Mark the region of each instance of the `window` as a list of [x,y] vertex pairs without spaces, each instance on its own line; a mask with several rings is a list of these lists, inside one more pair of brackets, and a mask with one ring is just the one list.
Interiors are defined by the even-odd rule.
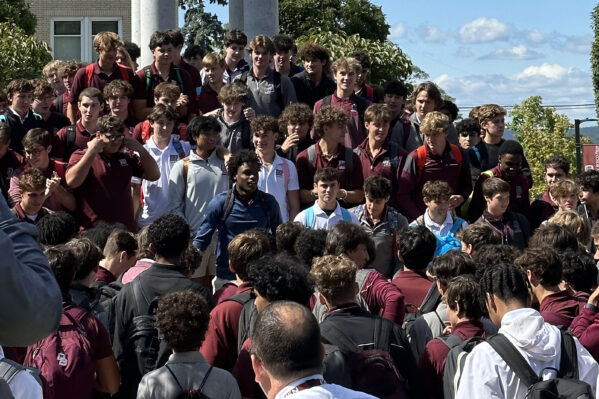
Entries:
[[122,37],[122,18],[90,17],[82,17],[80,18],[57,18],[52,20],[51,29],[51,46],[53,50],[53,58],[65,60],[76,59],[87,62],[91,62],[97,60],[98,56],[93,47],[93,38],[95,34],[104,31],[111,31],[116,33]]

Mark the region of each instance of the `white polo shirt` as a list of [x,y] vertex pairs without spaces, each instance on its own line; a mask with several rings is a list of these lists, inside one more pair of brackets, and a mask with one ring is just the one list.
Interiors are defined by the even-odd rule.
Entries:
[[[319,229],[329,230],[337,223],[344,220],[341,206],[338,201],[334,211],[329,215],[319,207],[317,200],[311,208],[314,210],[314,222],[312,226],[306,226],[306,209],[302,211],[295,217],[294,221],[299,222],[303,225],[316,230]],[[346,210],[349,215],[348,215],[351,220],[346,220],[358,224],[359,224],[357,217],[354,213]]]
[[[297,171],[295,166],[291,161],[281,157],[275,153],[274,159],[270,169],[263,164],[261,165],[259,173],[258,189],[274,196],[279,205],[283,224],[289,220],[289,205],[287,201],[287,191],[299,190],[299,185]],[[288,186],[285,182],[285,172],[284,164],[286,162],[289,175]]]
[[[438,237],[444,237],[448,235],[453,227],[454,223],[453,218],[451,212],[447,212],[446,218],[442,224],[438,224],[430,218],[427,208],[424,213],[423,218],[425,226]],[[468,224],[464,219],[460,227],[461,229],[465,228]]]
[[[142,181],[142,187],[144,202],[143,209],[138,219],[138,225],[142,227],[151,223],[160,216],[166,213],[169,207],[168,194],[169,178],[172,167],[181,157],[173,144],[175,139],[173,136],[167,147],[162,150],[157,147],[152,136],[147,141],[144,147],[156,162],[160,171],[160,178],[156,181],[152,182],[145,180]],[[185,156],[189,155],[191,146],[188,142],[179,140],[180,144]]]

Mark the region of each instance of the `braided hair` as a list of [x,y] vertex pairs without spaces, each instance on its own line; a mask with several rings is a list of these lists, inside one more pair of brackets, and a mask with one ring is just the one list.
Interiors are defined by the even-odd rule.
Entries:
[[480,281],[483,294],[492,294],[505,302],[509,302],[513,300],[519,301],[523,304],[527,304],[529,297],[529,282],[525,273],[521,268],[509,263],[500,263],[488,268],[484,272]]

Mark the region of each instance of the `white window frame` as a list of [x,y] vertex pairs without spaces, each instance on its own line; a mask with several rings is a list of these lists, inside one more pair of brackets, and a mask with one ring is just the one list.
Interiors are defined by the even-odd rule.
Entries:
[[55,35],[54,26],[55,22],[70,21],[79,21],[81,25],[81,61],[91,63],[94,51],[92,41],[93,36],[92,33],[92,22],[99,21],[116,21],[118,24],[118,33],[119,37],[123,37],[122,30],[122,17],[51,17],[50,32],[50,45],[52,48],[52,55],[54,58],[54,43]]

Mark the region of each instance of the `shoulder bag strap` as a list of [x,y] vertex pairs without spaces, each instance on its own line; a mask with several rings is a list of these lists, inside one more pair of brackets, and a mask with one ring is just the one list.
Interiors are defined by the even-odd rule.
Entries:
[[539,377],[534,371],[526,360],[508,339],[501,334],[496,334],[486,340],[491,346],[514,372],[527,387],[530,387],[539,381]]
[[570,331],[561,331],[561,349],[560,370],[560,374],[564,377],[575,379],[579,379],[579,373],[576,342]]

